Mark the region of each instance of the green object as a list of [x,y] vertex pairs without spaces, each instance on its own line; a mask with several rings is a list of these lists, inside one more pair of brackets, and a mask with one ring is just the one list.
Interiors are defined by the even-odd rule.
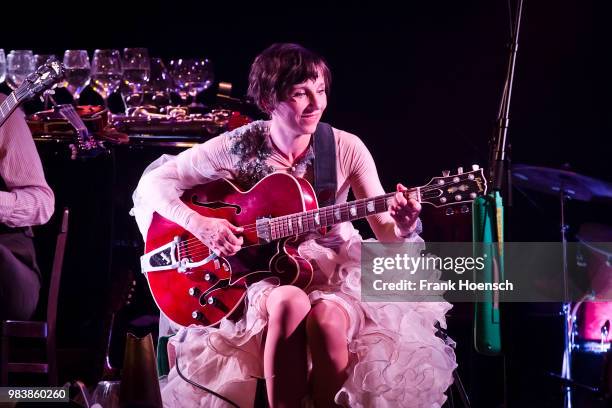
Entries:
[[168,358],[167,347],[168,342],[171,336],[162,336],[158,338],[157,351],[157,370],[160,377],[168,374],[170,370],[170,366]]
[[[485,268],[475,276],[475,282],[492,282],[504,280],[503,256],[503,204],[499,192],[493,192],[485,196],[479,197],[473,202],[473,225],[474,257],[485,255]],[[477,352],[487,355],[498,355],[502,352],[501,339],[500,313],[498,296],[493,292],[485,292],[482,301],[475,304],[474,335],[474,344]],[[481,246],[477,243],[486,244]]]

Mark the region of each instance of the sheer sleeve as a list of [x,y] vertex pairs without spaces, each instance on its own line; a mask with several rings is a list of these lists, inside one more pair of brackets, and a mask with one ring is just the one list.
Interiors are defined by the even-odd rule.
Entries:
[[227,133],[216,137],[202,144],[197,145],[169,159],[162,160],[163,164],[155,163],[151,167],[155,167],[143,175],[134,194],[134,212],[143,236],[148,228],[147,218],[150,224],[150,213],[155,212],[185,228],[188,224],[190,218],[194,211],[184,204],[180,199],[184,191],[195,186],[220,178],[230,176],[232,167],[232,156],[229,152],[229,136]]
[[[355,196],[358,199],[377,196],[386,194],[381,184],[373,157],[363,142],[356,136],[349,133],[340,131],[339,134],[338,153],[341,167],[343,167]],[[379,241],[390,242],[404,241],[408,242],[421,241],[421,239],[418,235],[421,229],[421,224],[419,219],[416,232],[406,237],[400,237],[398,232],[395,227],[395,222],[388,212],[384,212],[367,217],[368,222],[374,233]]]

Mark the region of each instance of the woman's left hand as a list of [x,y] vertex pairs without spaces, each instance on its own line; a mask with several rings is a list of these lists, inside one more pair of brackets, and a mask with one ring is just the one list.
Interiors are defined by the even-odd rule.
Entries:
[[390,202],[389,211],[390,216],[394,219],[397,228],[402,236],[406,236],[413,232],[416,229],[418,217],[421,210],[421,204],[416,200],[411,198],[407,199],[402,192],[407,191],[407,188],[400,183],[397,183],[397,192]]

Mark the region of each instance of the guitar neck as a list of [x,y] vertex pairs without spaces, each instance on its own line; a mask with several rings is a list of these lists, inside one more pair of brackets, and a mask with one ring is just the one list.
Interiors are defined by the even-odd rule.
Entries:
[[74,128],[76,130],[79,141],[82,144],[86,142],[90,139],[88,130],[85,124],[76,111],[73,105],[69,104],[59,106],[59,112]]
[[15,95],[13,91],[0,105],[0,125],[1,127],[8,118],[16,109],[19,105],[20,102]]
[[[369,216],[388,211],[389,202],[396,194],[395,192],[374,197],[361,199],[349,202],[324,207],[314,210],[269,219],[270,235],[273,240],[293,236],[304,233],[316,231],[323,227],[329,227],[344,222],[357,220]],[[420,192],[421,186],[404,191],[404,195],[408,198],[413,198],[420,202],[421,201]]]

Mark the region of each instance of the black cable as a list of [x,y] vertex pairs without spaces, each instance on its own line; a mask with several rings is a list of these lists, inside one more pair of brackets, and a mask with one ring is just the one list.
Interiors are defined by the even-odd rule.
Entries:
[[[466,390],[458,373],[457,369],[455,369],[452,374],[453,378],[453,383],[465,408],[471,408],[471,404]],[[440,322],[438,321],[433,325],[436,329],[435,336],[443,340],[447,346],[451,347],[451,342],[448,338],[448,333],[446,329],[442,328]],[[450,396],[450,402],[454,408],[454,402],[452,390],[451,389]]]
[[176,369],[179,376],[185,381],[191,385],[202,390],[211,394],[224,401],[237,408],[241,408],[238,405],[229,399],[197,383],[196,382],[185,377],[180,370],[179,365],[178,354],[175,360]]

